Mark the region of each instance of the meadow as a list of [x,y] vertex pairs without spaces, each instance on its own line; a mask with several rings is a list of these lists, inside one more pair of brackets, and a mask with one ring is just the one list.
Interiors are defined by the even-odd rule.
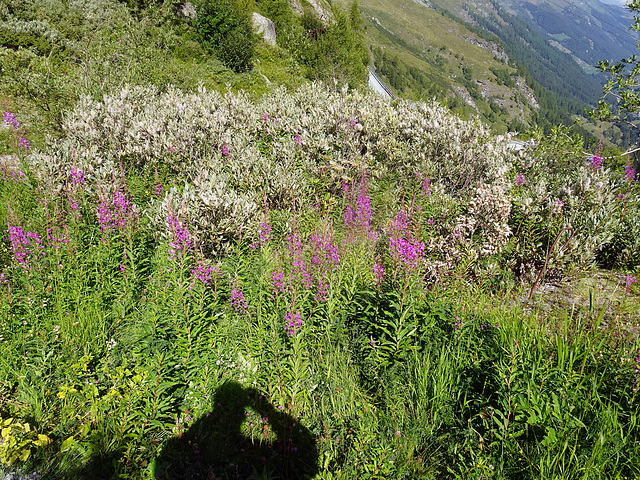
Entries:
[[[357,90],[335,91],[314,82],[293,91],[275,88],[257,100],[244,94],[128,86],[99,98],[83,97],[63,114],[62,136],[33,147],[23,111],[5,111],[2,138],[11,154],[2,157],[0,217],[7,223],[0,234],[0,472],[18,469],[54,479],[152,478],[175,479],[255,478],[472,479],[640,479],[639,393],[640,383],[639,192],[632,164],[583,152],[581,140],[560,126],[521,153],[508,148],[509,136],[496,136],[478,121],[464,121],[436,103],[391,102]],[[570,278],[591,278],[595,268],[608,273],[608,290],[587,285],[585,294],[550,300],[549,286]]]

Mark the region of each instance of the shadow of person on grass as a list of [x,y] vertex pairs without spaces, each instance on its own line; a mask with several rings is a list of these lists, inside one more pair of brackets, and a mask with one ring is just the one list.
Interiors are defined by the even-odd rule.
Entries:
[[[314,436],[308,429],[301,425],[291,416],[273,407],[258,390],[244,387],[235,381],[229,381],[218,388],[214,397],[213,411],[198,420],[182,435],[169,440],[156,460],[155,477],[162,480],[229,479],[304,479],[313,477],[317,472],[317,454]],[[252,427],[254,433],[252,438],[246,435]],[[260,420],[251,421],[257,415]]]

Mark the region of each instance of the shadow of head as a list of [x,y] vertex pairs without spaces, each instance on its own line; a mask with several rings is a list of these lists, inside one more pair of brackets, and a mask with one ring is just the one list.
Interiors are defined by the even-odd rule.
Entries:
[[298,423],[293,417],[269,404],[258,390],[244,387],[235,381],[224,383],[216,392],[212,411],[198,420],[183,434],[168,441],[156,462],[155,477],[162,480],[184,479],[243,479],[256,478],[302,479],[313,477],[317,472],[317,457],[315,441],[310,431]]

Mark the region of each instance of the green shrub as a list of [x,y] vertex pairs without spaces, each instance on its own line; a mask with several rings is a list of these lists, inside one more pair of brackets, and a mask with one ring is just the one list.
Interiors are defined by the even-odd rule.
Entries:
[[253,29],[251,20],[248,14],[240,9],[238,5],[231,0],[204,0],[198,4],[197,9],[198,14],[194,24],[195,30],[204,48],[217,55],[224,64],[236,72],[242,72],[251,69],[255,53],[254,48],[257,41]]

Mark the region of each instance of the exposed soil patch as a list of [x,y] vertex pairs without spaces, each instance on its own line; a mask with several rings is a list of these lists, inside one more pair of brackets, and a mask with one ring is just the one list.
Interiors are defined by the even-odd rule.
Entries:
[[579,316],[590,320],[601,329],[608,329],[628,339],[637,338],[640,334],[640,288],[637,283],[630,282],[626,275],[619,272],[604,270],[597,270],[583,273],[571,275],[559,280],[542,284],[535,289],[531,302],[527,300],[528,292],[520,298],[522,302],[549,314],[565,312],[572,316]]

